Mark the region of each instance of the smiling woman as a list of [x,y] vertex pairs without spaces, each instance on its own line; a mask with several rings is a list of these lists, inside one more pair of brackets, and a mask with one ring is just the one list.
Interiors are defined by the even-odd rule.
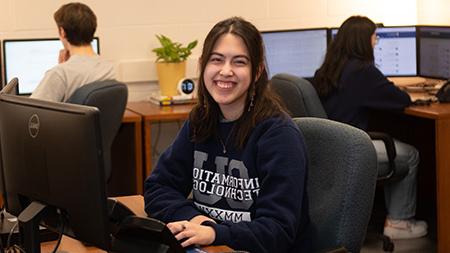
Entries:
[[236,120],[242,115],[245,105],[248,91],[251,79],[251,64],[246,47],[242,39],[235,35],[229,33],[223,35],[219,38],[207,63],[204,75],[205,86],[209,93],[218,104],[225,120]]
[[[255,252],[309,252],[309,243],[305,229],[309,222],[305,186],[307,166],[304,140],[302,135],[268,87],[269,82],[264,63],[265,59],[261,35],[251,23],[237,17],[218,22],[207,35],[200,60],[200,74],[198,92],[198,102],[174,142],[162,155],[153,173],[145,182],[145,208],[147,213],[165,222],[171,231],[184,247],[195,244],[204,245],[228,245],[234,249]],[[187,199],[191,191],[194,198]]]

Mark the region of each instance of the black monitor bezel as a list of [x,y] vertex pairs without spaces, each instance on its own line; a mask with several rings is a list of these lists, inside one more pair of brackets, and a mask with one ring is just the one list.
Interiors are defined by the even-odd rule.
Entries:
[[[292,32],[317,31],[325,31],[326,41],[326,47],[328,47],[328,42],[329,44],[328,37],[328,28],[326,27],[319,27],[315,28],[303,28],[285,29],[265,30],[260,31],[262,37],[263,34],[275,33]],[[267,55],[265,61],[265,63],[267,70],[267,71],[269,75],[269,71],[267,63]],[[313,78],[313,76],[310,76],[306,77],[302,77],[305,78],[309,79]]]
[[[3,84],[4,85],[6,84],[8,79],[7,74],[6,68],[7,64],[6,59],[6,49],[5,44],[11,42],[16,42],[37,41],[56,41],[60,40],[59,38],[55,37],[50,37],[46,38],[27,38],[9,39],[4,39],[1,44],[2,44],[2,62],[4,64],[0,64],[1,71],[3,74],[2,76],[4,81]],[[100,41],[99,37],[94,37],[93,40],[97,40],[97,52],[100,56]],[[18,87],[18,91],[17,95],[22,96],[28,96],[32,94],[30,93],[19,93],[19,89]],[[20,87],[20,78],[19,80],[19,85]],[[1,82],[1,77],[0,80]]]
[[[69,115],[76,114],[76,118],[71,117],[71,123],[78,119],[83,120],[84,129],[81,133],[88,133],[89,138],[72,138],[72,140],[83,139],[93,152],[88,156],[89,164],[96,167],[95,171],[90,170],[80,174],[77,183],[82,179],[92,199],[88,203],[83,196],[77,199],[96,210],[89,210],[89,214],[96,217],[96,226],[95,230],[91,228],[82,228],[82,231],[102,231],[105,233],[103,234],[92,236],[92,232],[85,232],[81,235],[66,227],[65,234],[80,240],[86,239],[90,243],[98,242],[95,245],[103,249],[108,250],[111,246],[111,235],[108,221],[107,200],[106,189],[104,175],[104,167],[99,112],[97,108],[87,106],[45,101],[21,96],[17,96],[6,94],[0,94],[0,108],[2,112],[8,110],[17,115],[19,110],[23,110],[20,113],[28,115],[37,114],[47,119],[54,118],[52,113]],[[42,193],[34,193],[27,195],[31,188],[16,191],[19,185],[25,184],[11,183],[6,179],[11,179],[18,175],[17,173],[8,172],[7,165],[9,165],[6,159],[1,159],[1,174],[2,189],[6,210],[12,214],[17,216],[30,206],[26,205],[37,201],[49,207],[45,215],[51,215],[46,217],[45,223],[40,223],[55,231],[61,232],[57,217],[56,208],[66,208],[66,206],[57,206],[63,203],[67,203],[74,200],[74,198],[68,198],[64,201],[64,196],[55,197],[54,194],[61,191],[51,191],[49,196]],[[58,185],[58,189],[68,187],[56,183],[55,176],[47,177],[48,182],[52,182],[51,187]],[[4,125],[8,120],[3,119],[1,122],[1,137],[8,136],[5,130],[8,125]],[[1,158],[5,158],[5,144],[3,140],[0,144]],[[75,204],[81,208],[87,208],[86,206],[78,205],[79,201],[67,206],[72,211]],[[86,215],[74,217],[68,216],[76,220],[85,219]],[[9,108],[2,108],[5,103],[13,106]],[[87,226],[83,222],[73,227]],[[26,203],[22,202],[24,197],[19,197],[21,194],[27,198]],[[49,121],[44,120],[40,122],[42,126]],[[73,178],[65,178],[66,182],[73,179]],[[48,129],[45,136],[50,136]],[[5,113],[0,117],[8,117]],[[49,115],[45,111],[52,111]],[[21,182],[28,179],[24,177]],[[66,145],[62,141],[60,145]],[[75,170],[71,170],[71,176]],[[85,165],[86,161],[80,163]],[[24,118],[26,116],[21,116],[20,119]],[[51,125],[46,124],[47,128]],[[56,167],[53,165],[54,172]],[[86,166],[86,169],[92,167]],[[86,173],[92,176],[87,176]]]

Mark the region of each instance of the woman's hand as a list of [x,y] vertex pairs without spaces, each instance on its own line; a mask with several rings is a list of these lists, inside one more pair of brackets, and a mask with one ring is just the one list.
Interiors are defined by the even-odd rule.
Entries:
[[212,227],[200,225],[192,222],[186,221],[179,221],[177,222],[168,223],[167,226],[172,233],[178,241],[183,240],[181,244],[182,247],[186,247],[197,244],[200,245],[209,245],[213,243],[215,239],[215,231]]
[[210,221],[216,223],[214,220],[209,217],[208,217],[204,215],[198,215],[189,220],[189,222],[190,222],[201,225],[204,221]]

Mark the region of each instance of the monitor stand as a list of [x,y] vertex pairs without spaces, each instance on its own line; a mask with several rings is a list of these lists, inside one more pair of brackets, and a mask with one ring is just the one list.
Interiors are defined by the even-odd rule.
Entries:
[[22,211],[18,217],[20,235],[21,237],[21,242],[25,252],[30,253],[40,253],[40,247],[39,226],[43,212],[44,212],[47,206],[43,204],[36,201],[33,201],[26,209]]

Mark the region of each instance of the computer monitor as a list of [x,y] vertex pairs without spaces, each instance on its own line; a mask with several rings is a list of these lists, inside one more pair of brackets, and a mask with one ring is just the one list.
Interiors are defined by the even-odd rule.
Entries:
[[37,224],[44,225],[50,229],[60,232],[64,226],[64,233],[77,239],[89,243],[106,250],[110,249],[111,242],[107,211],[107,204],[102,145],[100,131],[99,112],[96,108],[72,104],[56,103],[33,99],[26,97],[0,94],[0,132],[2,167],[1,173],[6,204],[6,211],[18,217],[25,245],[26,252],[39,252],[39,242],[34,241],[37,237]]
[[440,79],[450,79],[450,27],[428,26],[420,26],[418,32],[420,52],[419,55],[419,73],[421,76]]
[[[377,43],[374,49],[374,56],[376,65],[385,76],[415,76],[418,74],[417,69],[417,47],[416,30],[415,26],[393,26],[391,27],[379,27],[376,29]],[[334,39],[338,32],[338,28],[330,28],[330,41]]]
[[[58,64],[58,58],[59,52],[63,47],[61,41],[56,38],[50,38],[46,39],[8,39],[3,41],[3,46],[4,64],[3,66],[5,78],[5,82],[9,82],[11,78],[18,77],[20,81],[18,92],[19,95],[27,95],[31,94],[43,78],[46,71]],[[96,36],[92,43],[93,48],[96,53],[99,54],[99,40]]]
[[417,76],[417,58],[416,35],[416,26],[404,26],[402,27],[383,27],[377,28],[376,33],[378,41],[374,50],[375,64],[385,76]]
[[287,73],[306,78],[310,78],[314,76],[315,71],[319,68],[323,61],[326,52],[327,44],[327,28],[319,28],[317,29],[291,30],[267,31],[262,32],[262,36],[266,53],[266,62],[270,79],[276,73]]
[[329,42],[331,42],[336,36],[339,29],[340,28],[330,28],[329,31]]

